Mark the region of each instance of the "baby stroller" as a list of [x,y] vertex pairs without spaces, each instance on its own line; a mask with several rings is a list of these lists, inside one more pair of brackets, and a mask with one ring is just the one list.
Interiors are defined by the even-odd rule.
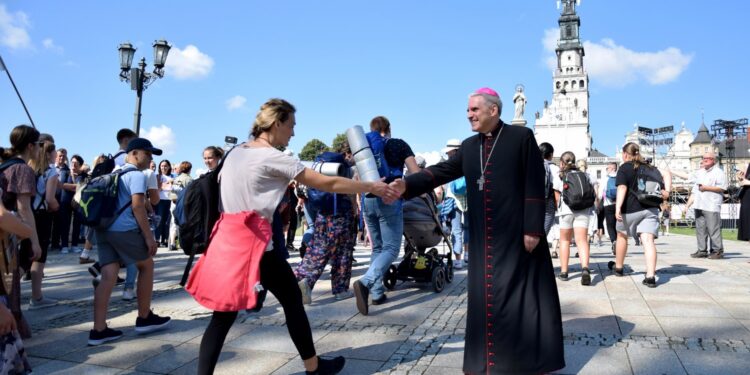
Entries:
[[[383,278],[383,285],[390,290],[395,288],[397,280],[421,282],[431,282],[435,292],[441,292],[447,283],[452,282],[454,274],[452,258],[452,246],[450,240],[443,230],[438,215],[435,195],[430,193],[405,201],[403,206],[405,249],[403,260],[397,265],[390,265]],[[448,246],[448,254],[441,254],[436,247],[443,239]]]

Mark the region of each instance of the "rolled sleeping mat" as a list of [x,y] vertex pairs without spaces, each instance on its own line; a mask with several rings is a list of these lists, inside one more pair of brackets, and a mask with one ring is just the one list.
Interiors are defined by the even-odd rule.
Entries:
[[306,167],[314,170],[324,175],[329,176],[352,177],[347,173],[347,169],[344,164],[340,163],[324,162],[319,163],[308,161],[302,161],[301,163]]
[[375,182],[380,180],[380,174],[379,174],[376,161],[362,127],[358,125],[351,128],[347,129],[346,134],[355,162],[355,164],[361,180],[368,182]]

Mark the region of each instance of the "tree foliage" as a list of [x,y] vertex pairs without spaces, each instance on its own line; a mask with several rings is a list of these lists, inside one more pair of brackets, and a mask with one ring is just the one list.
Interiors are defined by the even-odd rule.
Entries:
[[336,135],[332,142],[331,149],[332,151],[342,153],[349,151],[349,147],[348,140],[345,133],[341,133]]
[[313,161],[316,156],[321,153],[329,150],[328,146],[324,143],[318,139],[312,139],[306,144],[299,153],[299,159],[303,161]]

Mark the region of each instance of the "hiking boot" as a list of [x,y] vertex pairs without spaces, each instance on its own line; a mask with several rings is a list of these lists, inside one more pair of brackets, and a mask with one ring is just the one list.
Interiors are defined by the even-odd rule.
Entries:
[[563,281],[568,281],[568,272],[561,272],[558,274],[558,278]]
[[723,259],[723,251],[719,251],[717,252],[712,252],[709,256],[708,254],[708,259],[716,260],[721,259]]
[[143,334],[152,332],[157,331],[166,327],[170,323],[171,319],[170,317],[162,317],[157,315],[150,311],[148,317],[144,318],[138,317],[136,320],[136,325],[135,330],[137,334]]
[[29,304],[29,310],[33,310],[38,309],[54,306],[58,304],[58,301],[54,299],[42,297],[42,298],[37,300],[32,298],[30,299]]
[[369,289],[360,281],[358,280],[353,283],[353,290],[355,295],[357,308],[359,312],[363,315],[368,315],[368,303]]
[[581,279],[581,285],[587,286],[591,284],[591,279],[590,270],[587,268],[583,268]]
[[305,375],[330,375],[339,373],[345,365],[346,360],[343,356],[339,356],[332,359],[325,359],[318,356],[318,368],[313,371],[305,371]]
[[387,300],[387,298],[385,294],[382,295],[382,296],[376,299],[373,299],[371,302],[372,305],[379,305],[384,304]]
[[658,285],[656,283],[655,276],[651,277],[645,277],[643,281],[642,280],[642,284],[650,288],[654,288]]
[[311,290],[306,280],[307,279],[303,279],[298,282],[298,286],[302,294],[302,300],[303,304],[309,305],[312,301],[311,296]]
[[617,268],[615,267],[616,263],[613,261],[609,261],[608,264],[608,269],[614,272],[615,275],[619,277],[624,276],[624,265],[623,268]]
[[706,251],[701,251],[699,250],[689,255],[693,258],[707,258],[708,256],[708,252]]
[[100,345],[107,342],[119,339],[123,336],[123,332],[118,330],[114,330],[107,327],[102,331],[90,330],[88,342],[88,346],[95,346]]

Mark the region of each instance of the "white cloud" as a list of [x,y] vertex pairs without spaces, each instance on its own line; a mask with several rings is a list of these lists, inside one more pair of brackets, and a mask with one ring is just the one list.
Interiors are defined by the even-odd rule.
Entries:
[[226,101],[226,106],[229,111],[237,110],[238,109],[243,108],[247,100],[244,96],[236,95]]
[[148,129],[144,129],[141,134],[142,137],[150,140],[155,147],[162,149],[165,155],[170,155],[174,153],[176,149],[176,137],[174,131],[169,127],[163,124],[158,126],[153,126]]
[[[599,43],[588,41],[583,42],[585,52],[584,65],[590,77],[606,86],[615,87],[623,87],[640,80],[644,80],[652,85],[660,85],[675,81],[687,68],[693,58],[693,54],[687,54],[674,47],[669,47],[663,50],[654,52],[638,52],[619,45],[613,39],[604,39]],[[546,51],[553,52],[556,47],[558,34],[558,29],[545,30],[545,35],[542,42]],[[550,69],[556,69],[556,57],[552,55],[545,58],[545,62]]]
[[184,50],[177,47],[172,47],[167,58],[166,67],[168,70],[167,74],[178,79],[186,79],[201,78],[207,76],[211,71],[215,61],[209,56],[203,53],[195,45],[187,45]]
[[63,47],[59,46],[54,43],[53,39],[49,38],[45,38],[42,42],[43,47],[48,50],[51,50],[56,52],[61,53],[64,51]]
[[12,49],[18,49],[31,48],[32,46],[28,30],[30,26],[27,15],[23,12],[19,11],[14,13],[9,13],[4,5],[0,3],[0,44]]

